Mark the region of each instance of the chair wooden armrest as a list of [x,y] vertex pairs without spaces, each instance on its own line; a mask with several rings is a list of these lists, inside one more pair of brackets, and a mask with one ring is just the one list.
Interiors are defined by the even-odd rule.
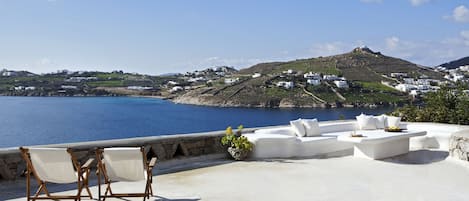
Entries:
[[81,166],[81,169],[89,169],[91,165],[91,164],[94,160],[95,159],[91,158],[90,159],[89,158],[85,164]]
[[149,168],[152,168],[156,165],[157,159],[158,158],[154,157],[150,160],[149,164]]

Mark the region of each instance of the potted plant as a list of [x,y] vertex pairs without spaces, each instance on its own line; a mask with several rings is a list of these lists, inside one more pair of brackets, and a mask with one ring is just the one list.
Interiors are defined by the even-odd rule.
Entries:
[[234,134],[231,126],[227,127],[226,131],[225,136],[222,137],[221,142],[224,145],[228,145],[228,151],[232,157],[236,160],[244,160],[252,149],[253,146],[251,142],[250,143],[246,137],[241,135],[242,133],[243,125],[239,125],[237,130]]

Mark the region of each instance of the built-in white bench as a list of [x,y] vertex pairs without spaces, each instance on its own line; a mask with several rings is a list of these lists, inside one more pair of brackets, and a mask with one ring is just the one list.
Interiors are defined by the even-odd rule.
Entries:
[[[281,158],[304,157],[325,157],[332,156],[349,155],[353,153],[353,144],[345,142],[338,141],[336,136],[343,135],[349,135],[352,131],[357,130],[357,124],[355,120],[350,120],[346,121],[319,122],[320,136],[308,137],[297,137],[291,126],[281,126],[256,130],[254,133],[244,134],[250,142],[254,143],[254,148],[251,154],[251,158]],[[469,126],[454,125],[450,124],[428,123],[416,123],[406,122],[401,124],[401,128],[406,128],[410,130],[423,131],[427,132],[426,136],[411,137],[409,145],[411,149],[436,149],[448,151],[448,145],[451,134],[457,131],[465,129],[469,129]]]
[[349,133],[355,128],[355,123],[351,121],[349,122],[320,123],[319,127],[321,134],[320,136],[308,137],[297,137],[290,126],[284,126],[257,130],[253,133],[249,134],[244,134],[248,139],[248,140],[254,144],[254,148],[251,154],[251,158],[281,158],[302,157],[325,156],[331,156],[349,154],[353,152],[353,146],[351,143],[341,142],[337,141],[337,136],[342,134]]
[[448,151],[449,147],[449,140],[452,134],[458,131],[469,129],[469,126],[464,125],[444,124],[440,123],[420,122],[409,122],[405,124],[407,124],[407,128],[413,130],[422,130],[427,131],[427,135],[418,137],[410,138],[410,147],[414,149],[436,149],[446,151]]

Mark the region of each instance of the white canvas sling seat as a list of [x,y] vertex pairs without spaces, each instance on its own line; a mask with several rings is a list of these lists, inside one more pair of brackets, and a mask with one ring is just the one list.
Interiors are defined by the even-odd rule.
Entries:
[[[82,166],[78,163],[71,150],[66,148],[26,148],[20,147],[20,149],[22,156],[26,162],[27,190],[27,200],[34,199],[32,200],[41,199],[70,199],[81,200],[81,197],[87,197],[92,198],[88,185],[88,178],[90,171],[90,166],[94,159],[90,159]],[[46,183],[66,184],[73,183],[77,183],[77,195],[51,195],[47,188]],[[33,174],[39,185],[38,189],[32,197],[30,195],[30,174]],[[86,188],[88,195],[86,196],[81,196],[82,190]],[[45,196],[40,196],[41,191],[45,192]]]
[[[156,162],[156,158],[152,158],[149,164],[146,158],[145,152],[143,147],[116,147],[112,148],[97,149],[96,153],[98,160],[98,168],[97,172],[98,178],[98,189],[99,199],[109,197],[143,197],[144,200],[153,194],[151,183],[152,183],[152,169]],[[146,181],[145,188],[143,193],[114,193],[111,187],[111,183],[119,181],[131,182],[142,181]],[[104,195],[101,195],[101,176],[104,176],[104,182],[106,185],[106,189]]]

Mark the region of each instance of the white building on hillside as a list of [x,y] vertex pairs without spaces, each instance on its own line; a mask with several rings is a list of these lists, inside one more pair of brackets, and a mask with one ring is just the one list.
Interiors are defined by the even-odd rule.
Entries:
[[340,80],[340,78],[336,75],[323,75],[323,79],[329,81]]
[[310,73],[306,73],[302,76],[304,76],[304,78],[308,79],[312,79],[321,80],[321,77],[319,73],[308,72]]
[[417,88],[417,86],[410,84],[399,84],[395,86],[396,89],[402,92],[410,92],[412,90],[416,90]]
[[239,81],[239,78],[225,78],[224,83],[227,84],[231,84],[235,83]]
[[14,87],[15,92],[16,91],[19,91],[24,90],[25,87],[23,86],[18,86]]
[[69,85],[62,85],[61,88],[64,89],[77,89],[77,86]]
[[132,90],[137,90],[141,91],[145,90],[149,90],[153,89],[153,87],[139,86],[128,86],[127,89]]
[[168,81],[167,84],[170,85],[177,85],[180,83],[173,81]]
[[333,82],[335,83],[334,84],[339,88],[349,88],[349,86],[347,82],[348,81],[341,80],[337,80]]
[[204,77],[194,77],[196,78],[192,78],[188,79],[188,82],[204,82],[208,80]]
[[69,82],[78,82],[87,81],[94,80],[98,80],[98,78],[96,77],[71,77],[69,78],[64,81]]
[[179,86],[175,86],[173,87],[168,91],[171,93],[175,93],[181,91],[185,90],[184,89],[183,87]]
[[469,65],[464,65],[466,66],[460,66],[459,69],[460,71],[464,71],[469,72]]
[[283,71],[284,74],[292,74],[296,73],[294,70],[290,69],[286,70],[288,71]]
[[260,73],[254,73],[252,76],[252,78],[257,78],[262,76],[262,74]]
[[294,83],[291,81],[281,81],[277,83],[276,86],[278,87],[282,87],[288,89],[292,89],[294,87]]
[[404,83],[407,84],[414,84],[414,78],[403,78]]
[[406,77],[409,75],[406,73],[391,73],[391,75],[390,73],[391,77]]
[[316,86],[321,84],[321,81],[318,79],[309,79],[308,78],[307,83],[311,85]]

